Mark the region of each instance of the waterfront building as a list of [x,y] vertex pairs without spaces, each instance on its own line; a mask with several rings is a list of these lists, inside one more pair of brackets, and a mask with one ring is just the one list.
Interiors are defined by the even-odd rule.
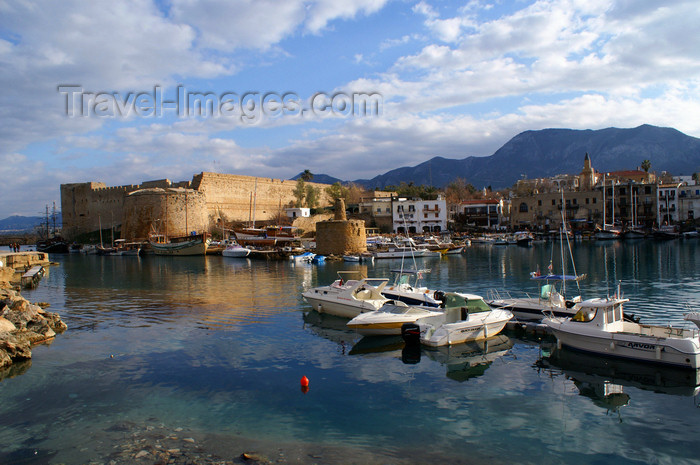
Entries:
[[507,214],[504,214],[507,210],[505,203],[502,199],[473,199],[463,201],[459,206],[459,213],[463,215],[463,220],[466,225],[471,226],[489,229],[497,229],[503,226],[507,225],[508,219]]
[[394,197],[392,203],[392,214],[393,232],[398,233],[436,233],[446,230],[447,226],[447,212],[445,199],[440,196],[435,200],[410,199]]
[[657,188],[658,195],[657,210],[657,222],[659,225],[675,223],[679,221],[679,190],[683,183],[675,182],[673,183],[659,184]]
[[679,188],[678,201],[678,211],[679,221],[693,221],[699,217],[698,213],[700,210],[700,184],[695,183],[691,185],[684,185]]

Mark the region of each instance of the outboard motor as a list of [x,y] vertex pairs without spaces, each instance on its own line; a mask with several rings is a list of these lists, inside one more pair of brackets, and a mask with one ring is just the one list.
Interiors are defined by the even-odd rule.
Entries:
[[401,335],[403,339],[407,345],[418,345],[420,341],[420,326],[415,323],[404,323],[401,328]]

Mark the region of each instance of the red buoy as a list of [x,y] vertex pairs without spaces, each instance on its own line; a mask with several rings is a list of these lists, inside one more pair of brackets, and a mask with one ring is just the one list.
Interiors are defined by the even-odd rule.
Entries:
[[307,377],[305,376],[304,375],[301,379],[301,386],[304,387],[308,387],[309,385],[309,381]]

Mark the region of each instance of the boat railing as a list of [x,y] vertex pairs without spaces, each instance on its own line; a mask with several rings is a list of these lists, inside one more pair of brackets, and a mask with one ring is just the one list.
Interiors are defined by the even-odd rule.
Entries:
[[506,290],[499,290],[495,288],[487,290],[487,300],[496,301],[508,299],[512,299],[510,292]]

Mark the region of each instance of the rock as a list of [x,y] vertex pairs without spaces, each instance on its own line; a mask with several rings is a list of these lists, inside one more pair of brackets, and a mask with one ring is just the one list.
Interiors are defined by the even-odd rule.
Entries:
[[267,459],[263,456],[259,454],[252,452],[254,453],[247,453],[245,452],[241,454],[240,458],[246,462],[247,463],[255,463],[264,464],[269,463]]
[[27,359],[31,358],[31,352],[29,340],[25,339],[21,335],[6,333],[0,333],[0,350],[4,351],[12,360],[23,359]]
[[17,329],[15,325],[13,323],[6,319],[2,317],[0,317],[0,332],[11,332],[16,330]]
[[135,458],[138,459],[146,457],[149,455],[150,455],[148,451],[144,450],[142,450],[136,454]]

